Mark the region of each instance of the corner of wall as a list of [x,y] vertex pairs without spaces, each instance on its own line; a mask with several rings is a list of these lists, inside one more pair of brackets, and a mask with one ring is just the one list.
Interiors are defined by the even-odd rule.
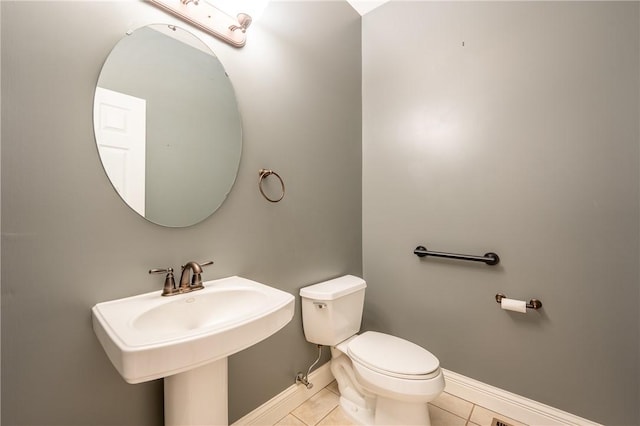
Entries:
[[[2,206],[1,198],[2,193],[1,174],[1,154],[2,146],[1,117],[2,105],[1,98],[2,100],[1,80],[1,68],[2,63],[1,56],[0,54],[0,237],[2,234],[2,222],[1,218]],[[1,364],[1,339],[1,334],[2,336],[1,327],[1,314],[0,316],[0,384],[1,382],[2,373]],[[2,244],[0,239],[0,306],[1,304],[1,291],[2,287],[1,280],[1,258],[2,250],[1,248]],[[2,13],[2,5],[0,2],[0,53],[1,51],[1,37],[2,29],[1,31]],[[2,424],[1,405],[2,407],[1,396],[0,398],[0,425]]]

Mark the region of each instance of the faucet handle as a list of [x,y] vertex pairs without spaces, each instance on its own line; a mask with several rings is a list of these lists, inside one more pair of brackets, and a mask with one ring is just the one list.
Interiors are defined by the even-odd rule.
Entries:
[[166,296],[174,294],[177,292],[174,275],[173,274],[173,268],[170,267],[162,269],[161,268],[149,270],[149,274],[166,273],[166,275],[162,293],[162,296]]
[[207,261],[202,263],[197,263],[198,266],[200,266],[200,272],[193,271],[193,276],[192,274],[190,288],[193,290],[203,289],[204,287],[202,281],[201,275],[202,271],[202,267],[211,265],[215,262],[211,261]]

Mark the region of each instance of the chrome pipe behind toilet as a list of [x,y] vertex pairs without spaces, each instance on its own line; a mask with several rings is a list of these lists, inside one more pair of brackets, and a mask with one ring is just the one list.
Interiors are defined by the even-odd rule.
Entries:
[[298,372],[295,380],[296,384],[301,384],[305,385],[307,389],[312,389],[313,385],[310,381],[309,383],[308,377],[313,367],[320,361],[322,353],[322,345],[317,345],[319,351],[318,356],[318,357],[315,361],[309,368],[306,374],[301,373],[303,372]]

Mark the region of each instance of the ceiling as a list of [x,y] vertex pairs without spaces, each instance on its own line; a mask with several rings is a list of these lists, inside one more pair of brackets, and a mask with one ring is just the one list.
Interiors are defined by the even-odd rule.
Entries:
[[363,15],[391,0],[347,0],[356,11],[362,15]]

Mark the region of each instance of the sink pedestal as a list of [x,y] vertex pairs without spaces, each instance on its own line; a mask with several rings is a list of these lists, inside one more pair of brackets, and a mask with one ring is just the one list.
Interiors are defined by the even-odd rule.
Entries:
[[227,357],[206,365],[164,378],[164,394],[165,426],[228,425],[228,388]]

